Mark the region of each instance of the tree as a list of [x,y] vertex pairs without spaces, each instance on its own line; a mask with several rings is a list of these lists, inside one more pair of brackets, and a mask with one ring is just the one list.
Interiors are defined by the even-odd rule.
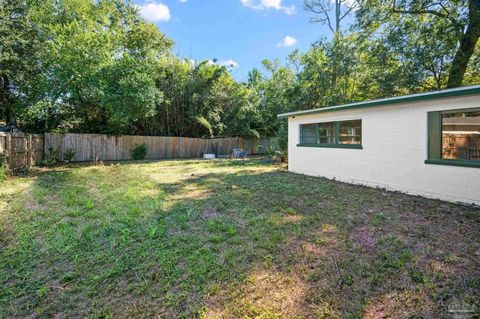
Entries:
[[[356,0],[304,0],[304,9],[311,12],[315,14],[310,21],[314,23],[319,23],[327,25],[333,34],[337,35],[342,33],[342,21],[346,20],[350,14],[354,11],[357,6]],[[332,15],[332,3],[334,7]]]
[[[449,63],[449,70],[447,87],[455,87],[461,85],[468,67],[468,64],[474,54],[476,45],[480,36],[480,5],[477,0],[452,0],[446,1],[424,0],[365,0],[360,2],[360,8],[357,13],[357,17],[362,25],[372,29],[377,29],[382,25],[382,29],[386,24],[400,24],[405,17],[410,17],[417,21],[426,15],[435,18],[430,20],[433,23],[446,25],[445,29],[446,35],[454,35],[456,42],[456,47],[454,55]],[[417,25],[422,26],[419,22]]]
[[[344,26],[342,22],[347,19],[357,6],[356,0],[305,0],[304,5],[305,9],[315,14],[311,19],[311,22],[327,25],[333,34],[333,43],[332,41],[333,49],[333,65],[331,77],[332,88],[336,88],[337,83],[339,58],[342,52],[340,52]],[[332,2],[334,7],[332,12]]]
[[0,117],[2,114],[8,124],[14,124],[16,121],[16,114],[21,105],[21,101],[27,99],[26,93],[19,89],[19,87],[29,88],[29,83],[35,82],[35,76],[40,66],[37,62],[39,54],[45,50],[41,43],[42,36],[39,31],[31,21],[33,13],[31,9],[33,1],[4,0],[0,0]]
[[[161,57],[168,54],[172,44],[153,24],[148,23],[141,18],[137,9],[131,2],[115,0],[94,1],[90,0],[55,0],[35,1],[31,0],[24,3],[23,12],[29,43],[38,43],[39,50],[20,55],[17,59],[24,58],[26,66],[35,66],[29,70],[29,78],[22,74],[12,60],[2,60],[9,70],[10,94],[14,91],[16,99],[10,99],[6,104],[8,109],[16,108],[16,115],[23,129],[37,132],[48,131],[63,131],[90,132],[116,134],[135,131],[134,125],[146,118],[152,117],[157,101],[163,94],[156,89],[156,76],[153,70]],[[7,16],[18,18],[22,16],[12,9]],[[19,45],[11,45],[15,49]]]
[[[475,0],[470,0],[468,7],[468,16],[466,26],[466,28],[461,28],[461,25],[458,26],[460,35],[459,38],[459,46],[452,63],[447,87],[452,87],[461,86],[470,60],[473,54],[480,35],[480,3]],[[452,20],[453,23],[456,20]]]

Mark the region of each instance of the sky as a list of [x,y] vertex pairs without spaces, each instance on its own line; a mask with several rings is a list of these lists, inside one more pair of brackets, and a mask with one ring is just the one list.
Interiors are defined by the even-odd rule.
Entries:
[[312,43],[322,38],[331,36],[329,29],[325,26],[309,23],[311,13],[305,11],[303,7],[303,0],[135,0],[144,18],[156,24],[160,30],[175,42],[174,53],[181,57],[194,59],[199,61],[216,59],[219,63],[227,65],[235,79],[242,81],[246,80],[249,71],[254,67],[261,68],[261,60],[278,58],[281,62],[285,62],[288,55],[296,48],[306,52]]

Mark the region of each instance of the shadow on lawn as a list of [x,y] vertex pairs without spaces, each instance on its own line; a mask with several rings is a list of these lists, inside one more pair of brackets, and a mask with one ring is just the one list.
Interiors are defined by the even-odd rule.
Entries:
[[[450,305],[457,301],[478,307],[480,265],[478,254],[480,248],[479,209],[277,171],[258,172],[258,162],[212,162],[213,173],[198,173],[195,168],[197,161],[181,162],[188,168],[183,178],[172,182],[154,179],[141,173],[127,171],[123,166],[102,168],[87,175],[69,171],[39,176],[30,189],[36,204],[18,213],[16,245],[6,247],[7,263],[0,268],[7,277],[0,302],[9,305],[6,315],[73,316],[112,317],[125,316],[137,317],[288,318],[314,318],[441,317],[447,315]],[[216,172],[215,168],[234,167],[236,172]],[[104,182],[112,173],[115,179]],[[170,162],[164,169],[175,167]]]

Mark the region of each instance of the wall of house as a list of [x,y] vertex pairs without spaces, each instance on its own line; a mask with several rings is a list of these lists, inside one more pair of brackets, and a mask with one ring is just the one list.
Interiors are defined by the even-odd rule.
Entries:
[[[469,97],[450,98],[361,109],[330,112],[292,117],[289,118],[289,170],[298,173],[335,179],[346,182],[384,188],[427,197],[459,202],[480,204],[480,168],[433,165],[423,163],[427,158],[427,112],[434,111],[480,107],[480,96],[467,96]],[[362,149],[321,148],[317,147],[298,147],[301,124],[355,119],[362,119]]]

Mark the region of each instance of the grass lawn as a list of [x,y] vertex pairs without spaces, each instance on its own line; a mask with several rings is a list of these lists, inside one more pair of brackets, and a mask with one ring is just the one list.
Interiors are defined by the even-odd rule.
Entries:
[[37,318],[116,318],[120,317],[201,318],[439,318],[452,316],[449,310],[479,307],[480,296],[480,209],[289,173],[283,167],[259,161],[164,161],[157,162],[116,164],[105,166],[75,166],[46,169],[31,177],[13,178],[0,185],[0,318],[20,317]]

